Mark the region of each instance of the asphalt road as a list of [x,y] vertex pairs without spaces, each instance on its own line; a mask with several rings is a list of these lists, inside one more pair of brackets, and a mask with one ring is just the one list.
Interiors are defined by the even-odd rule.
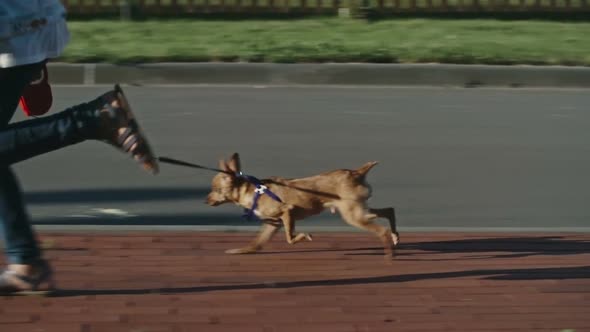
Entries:
[[[273,175],[300,177],[335,168],[355,168],[372,159],[381,163],[370,172],[369,180],[373,186],[372,207],[396,206],[401,230],[505,228],[509,230],[590,230],[590,94],[587,90],[543,89],[534,90],[516,89],[274,87],[127,87],[126,91],[157,153],[212,166],[235,151],[241,154],[244,172],[261,177]],[[237,206],[209,207],[203,203],[213,173],[163,165],[161,174],[154,177],[142,172],[127,156],[100,142],[86,142],[15,165],[36,225],[186,225],[225,229],[257,224],[240,219],[241,211]],[[108,87],[64,87],[54,87],[54,110],[93,98]],[[298,224],[300,229],[344,226],[336,217],[325,214]]]

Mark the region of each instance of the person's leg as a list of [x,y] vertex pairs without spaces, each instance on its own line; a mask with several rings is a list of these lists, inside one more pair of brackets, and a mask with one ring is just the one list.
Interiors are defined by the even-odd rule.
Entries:
[[0,130],[0,164],[10,165],[49,152],[90,139],[101,139],[102,112],[107,103],[102,100],[108,98],[109,92],[106,97],[101,97],[97,100],[75,106],[58,113],[48,116],[23,121],[8,125]]
[[[6,253],[9,263],[16,264],[26,264],[40,260],[40,255],[23,203],[22,194],[15,176],[8,164],[4,162],[4,156],[0,155],[0,231],[3,231]],[[34,76],[37,71],[41,70],[41,63],[6,69],[0,69],[0,136],[7,126],[15,111],[21,94],[25,87]],[[5,146],[4,142],[0,142],[0,146]]]
[[34,234],[31,228],[28,215],[25,209],[21,190],[14,174],[9,167],[0,167],[0,229],[4,235],[5,251],[9,264],[24,264],[33,265],[40,260],[40,252],[36,242]]
[[[39,273],[34,269],[43,265],[39,248],[23,203],[22,193],[15,176],[8,163],[4,162],[4,156],[0,156],[0,230],[3,235],[5,246],[5,252],[9,265],[9,270],[19,275],[33,275]],[[21,93],[30,80],[41,67],[40,63],[8,69],[0,69],[0,134],[6,128],[16,109]],[[18,286],[18,279],[11,280],[11,276],[3,273],[2,278],[10,283],[16,281]],[[4,147],[6,142],[0,143]]]
[[145,138],[141,133],[123,93],[118,86],[113,90],[88,103],[84,103],[50,116],[7,125],[16,108],[20,92],[29,79],[25,79],[29,74],[28,65],[0,73],[0,87],[6,87],[10,94],[2,93],[0,119],[5,122],[0,124],[0,227],[5,236],[6,253],[10,264],[8,270],[0,276],[0,293],[6,292],[10,293],[36,287],[41,278],[49,277],[49,266],[42,260],[22,199],[22,195],[16,179],[10,169],[10,165],[29,158],[89,139],[103,140],[129,153],[147,169],[156,172],[157,164]]

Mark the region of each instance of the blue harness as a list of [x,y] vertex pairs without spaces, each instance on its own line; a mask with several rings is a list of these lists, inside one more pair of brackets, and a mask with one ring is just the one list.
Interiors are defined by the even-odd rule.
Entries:
[[256,188],[252,206],[250,209],[245,209],[246,213],[242,216],[248,220],[252,220],[256,218],[255,213],[258,203],[260,196],[266,194],[274,200],[278,202],[283,202],[277,195],[270,191],[268,187],[263,184],[260,180],[253,176],[243,174],[242,171],[236,175],[255,185]]
[[[256,186],[254,199],[251,209],[245,209],[246,214],[242,215],[248,220],[252,220],[256,217],[254,212],[258,204],[258,201],[261,195],[266,194],[276,201],[282,203],[281,199],[275,194],[270,191],[267,186],[262,183],[262,181],[253,176],[242,174],[244,173],[240,172],[235,175],[238,177],[242,178]],[[229,174],[233,175],[234,173],[228,171],[204,166],[183,161],[166,157],[158,157],[158,160],[161,162],[187,167],[207,170]]]

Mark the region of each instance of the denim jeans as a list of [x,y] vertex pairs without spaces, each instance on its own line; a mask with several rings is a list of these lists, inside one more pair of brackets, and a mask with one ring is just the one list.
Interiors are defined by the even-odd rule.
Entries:
[[101,105],[94,103],[82,104],[50,116],[9,124],[16,110],[19,99],[24,89],[31,80],[41,69],[42,63],[38,63],[10,68],[0,68],[0,232],[4,235],[5,251],[8,262],[12,264],[34,264],[41,259],[41,253],[25,207],[20,186],[10,165],[87,139],[97,138],[97,130],[99,123],[98,111]]

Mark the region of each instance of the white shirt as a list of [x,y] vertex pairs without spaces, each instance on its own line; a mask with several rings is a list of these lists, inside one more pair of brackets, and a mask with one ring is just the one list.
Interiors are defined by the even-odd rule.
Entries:
[[59,57],[69,41],[69,34],[65,18],[65,9],[59,0],[0,0],[0,68],[5,68],[41,62],[45,59]]

